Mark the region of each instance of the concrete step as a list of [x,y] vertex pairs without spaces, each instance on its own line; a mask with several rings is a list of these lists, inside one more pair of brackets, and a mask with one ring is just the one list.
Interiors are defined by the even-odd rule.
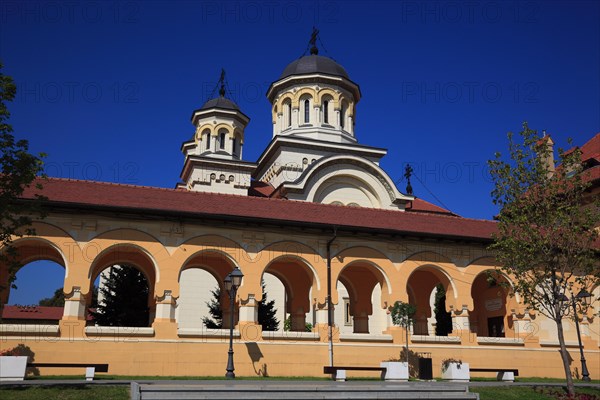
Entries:
[[132,383],[131,392],[133,400],[168,400],[177,399],[184,400],[207,399],[220,400],[224,399],[247,400],[295,400],[338,399],[348,400],[361,399],[446,400],[464,400],[479,399],[478,395],[474,393],[469,393],[467,385],[422,382],[416,383],[381,384],[348,382],[344,383],[326,382],[321,383],[309,382],[302,383],[294,382],[287,383],[275,382],[261,383],[237,381],[233,383],[226,381],[212,383],[144,384]]

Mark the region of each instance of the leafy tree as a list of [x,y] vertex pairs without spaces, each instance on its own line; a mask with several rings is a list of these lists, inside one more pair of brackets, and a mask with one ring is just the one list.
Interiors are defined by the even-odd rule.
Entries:
[[[31,186],[38,175],[42,174],[44,154],[34,155],[29,153],[29,144],[27,140],[16,140],[13,134],[13,128],[8,122],[10,114],[5,103],[14,99],[16,92],[16,87],[12,78],[1,73],[3,65],[0,61],[0,204],[0,263],[8,267],[7,273],[0,277],[0,295],[13,284],[16,272],[20,266],[17,261],[16,250],[12,245],[14,238],[24,235],[32,235],[36,233],[31,226],[33,214],[38,214],[41,219],[44,215],[40,208],[40,202],[45,198],[39,194],[35,195],[34,201],[18,201],[25,189]],[[35,185],[37,189],[43,189],[39,182]],[[3,305],[0,300],[0,316]]]
[[209,307],[209,313],[212,318],[207,317],[203,317],[202,321],[206,328],[211,329],[221,329],[223,325],[222,316],[221,304],[220,302],[221,292],[219,287],[218,287],[211,291],[213,298],[205,304]]
[[[284,331],[291,331],[291,325],[292,327],[291,320],[291,316],[288,316],[284,321]],[[306,322],[305,325],[305,332],[312,332],[313,326],[311,323]]]
[[278,330],[279,326],[279,322],[276,316],[277,311],[274,307],[275,303],[275,300],[268,301],[267,298],[267,292],[266,294],[264,279],[261,284],[262,288],[262,300],[258,304],[258,321],[262,326],[262,331],[274,331]]
[[503,271],[512,278],[515,292],[519,293],[526,304],[555,322],[557,328],[560,351],[567,380],[567,388],[570,395],[574,392],[573,382],[569,366],[569,355],[566,349],[563,328],[563,318],[568,312],[570,305],[563,301],[564,296],[573,297],[582,288],[590,290],[598,279],[597,249],[593,245],[599,234],[594,228],[599,225],[598,198],[595,203],[582,206],[589,200],[588,187],[579,149],[567,152],[559,150],[558,166],[554,165],[554,156],[549,137],[542,138],[524,122],[519,142],[514,141],[512,132],[508,134],[510,160],[504,161],[499,153],[489,164],[495,186],[492,195],[494,203],[500,207],[497,232],[492,247]]
[[416,307],[411,304],[397,301],[392,308],[391,311],[392,322],[396,325],[404,328],[406,332],[406,362],[409,363],[409,347],[408,334],[410,327],[413,323],[414,315],[416,312]]
[[148,303],[149,287],[146,279],[142,272],[133,267],[125,265],[116,265],[108,269],[107,278],[102,286],[98,290],[102,296],[102,300],[98,302],[97,311],[90,311],[96,323],[101,326],[123,326],[144,327],[148,326],[149,320],[149,310]]
[[435,332],[436,336],[448,336],[448,334],[452,332],[452,320],[450,312],[446,312],[446,292],[444,287],[441,283],[436,286],[436,290],[434,306],[434,312],[436,323]]
[[42,306],[55,307],[64,307],[65,300],[64,297],[63,288],[60,288],[55,291],[53,296],[49,298],[44,298],[39,301],[38,305]]

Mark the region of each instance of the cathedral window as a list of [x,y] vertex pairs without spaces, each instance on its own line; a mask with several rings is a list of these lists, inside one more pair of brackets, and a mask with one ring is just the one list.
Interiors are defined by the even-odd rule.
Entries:
[[225,132],[221,132],[220,135],[220,149],[225,149],[226,134]]
[[304,100],[304,123],[310,123],[310,103],[309,99],[305,99],[307,100]]
[[347,105],[343,104],[342,105],[340,112],[340,125],[343,130],[344,128],[345,122],[346,106]]
[[211,137],[210,132],[208,129],[203,132],[203,136],[206,143],[206,150],[210,150],[210,143]]
[[324,123],[329,123],[329,101],[325,100],[323,103],[323,119]]
[[234,155],[238,155],[239,154],[238,147],[238,141],[237,137],[234,137],[233,140],[232,145],[233,149],[233,153]]

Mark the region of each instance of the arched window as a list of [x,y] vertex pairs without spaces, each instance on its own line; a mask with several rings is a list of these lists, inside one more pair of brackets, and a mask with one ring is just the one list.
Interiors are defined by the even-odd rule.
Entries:
[[344,128],[345,123],[345,119],[346,109],[347,107],[345,103],[342,103],[342,106],[340,112],[340,125],[343,130]]
[[327,100],[326,99],[323,103],[323,122],[325,123],[329,123],[329,101]]
[[206,150],[210,150],[210,138],[211,140],[210,131],[207,129],[203,131],[203,137],[206,143]]
[[284,115],[286,126],[287,127],[291,127],[292,123],[292,109],[291,102],[289,99],[284,102]]
[[226,133],[224,132],[220,132],[220,149],[225,149]]
[[305,99],[307,100],[304,100],[304,123],[310,123],[310,103],[309,99]]
[[239,155],[238,144],[238,138],[236,137],[234,137],[232,143],[232,150],[233,154],[237,156]]

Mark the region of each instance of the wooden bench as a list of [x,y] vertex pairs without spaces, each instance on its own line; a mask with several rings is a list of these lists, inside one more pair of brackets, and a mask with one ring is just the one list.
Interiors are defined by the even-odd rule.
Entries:
[[514,377],[519,376],[518,369],[491,368],[470,368],[470,372],[497,372],[497,381],[503,381],[514,382]]
[[101,364],[79,363],[27,363],[27,367],[31,367],[38,368],[38,367],[45,368],[86,368],[86,380],[90,381],[94,379],[95,372],[108,372],[108,368],[109,364]]
[[386,367],[372,367],[350,366],[324,366],[324,374],[331,374],[334,380],[339,381],[346,381],[346,371],[350,370],[351,371],[377,371],[381,372],[382,379],[387,369]]

